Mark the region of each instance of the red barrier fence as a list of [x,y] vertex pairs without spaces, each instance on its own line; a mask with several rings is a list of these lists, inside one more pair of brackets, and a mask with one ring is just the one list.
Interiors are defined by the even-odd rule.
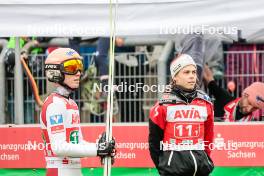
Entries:
[[[210,146],[214,149],[212,153],[212,157],[216,166],[264,166],[264,123],[216,123],[215,128],[215,142]],[[0,126],[0,168],[41,168],[45,167],[44,152],[44,145],[41,136],[41,128],[37,125],[10,126],[6,125],[4,126]],[[115,124],[113,128],[113,135],[115,136],[117,143],[117,150],[116,161],[113,167],[152,167],[154,166],[150,158],[147,141],[148,135],[148,127],[146,122],[141,124],[131,124],[127,125],[119,124]],[[105,128],[101,125],[83,125],[82,128],[84,138],[89,141],[94,142],[99,135]],[[101,167],[99,158],[84,158],[81,164],[85,167]]]

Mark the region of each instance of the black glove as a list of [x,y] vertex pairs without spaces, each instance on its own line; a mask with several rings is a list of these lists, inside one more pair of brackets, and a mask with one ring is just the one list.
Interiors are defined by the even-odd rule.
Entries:
[[104,158],[107,157],[111,157],[112,165],[114,162],[114,157],[116,153],[115,145],[115,141],[113,137],[112,140],[108,142],[106,142],[106,133],[104,132],[101,136],[98,142],[97,155],[98,156],[101,158],[101,162],[103,165]]

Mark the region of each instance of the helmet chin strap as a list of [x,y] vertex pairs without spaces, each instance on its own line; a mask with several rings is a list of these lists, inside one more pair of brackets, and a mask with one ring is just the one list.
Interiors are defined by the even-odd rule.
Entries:
[[71,92],[73,92],[78,88],[72,88],[68,86],[68,85],[64,83],[65,76],[63,74],[63,79],[62,79],[57,83],[59,84]]
[[59,83],[60,85],[69,90],[72,92],[76,90],[78,88],[72,88],[68,86],[68,85],[63,82],[64,83]]

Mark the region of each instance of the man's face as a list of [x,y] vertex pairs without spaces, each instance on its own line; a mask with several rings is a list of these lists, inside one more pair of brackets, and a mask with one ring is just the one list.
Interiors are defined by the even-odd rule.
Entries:
[[189,66],[186,66],[177,73],[173,79],[176,83],[176,85],[178,85],[186,89],[187,90],[193,90],[195,87],[197,78],[196,67],[192,65],[187,65]]
[[252,106],[248,100],[248,95],[243,95],[239,103],[240,112],[243,114],[248,114],[253,112],[259,108],[253,106],[253,104]]
[[79,70],[75,75],[69,75],[65,74],[65,76],[64,83],[69,86],[69,87],[73,89],[77,89],[79,87],[81,74]]

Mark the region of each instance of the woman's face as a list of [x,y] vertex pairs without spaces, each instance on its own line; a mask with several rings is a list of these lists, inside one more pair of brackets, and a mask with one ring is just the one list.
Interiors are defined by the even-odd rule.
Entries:
[[187,90],[193,90],[195,87],[197,79],[197,76],[196,67],[192,65],[187,65],[189,66],[186,66],[182,69],[175,75],[173,79],[176,84],[182,87]]

